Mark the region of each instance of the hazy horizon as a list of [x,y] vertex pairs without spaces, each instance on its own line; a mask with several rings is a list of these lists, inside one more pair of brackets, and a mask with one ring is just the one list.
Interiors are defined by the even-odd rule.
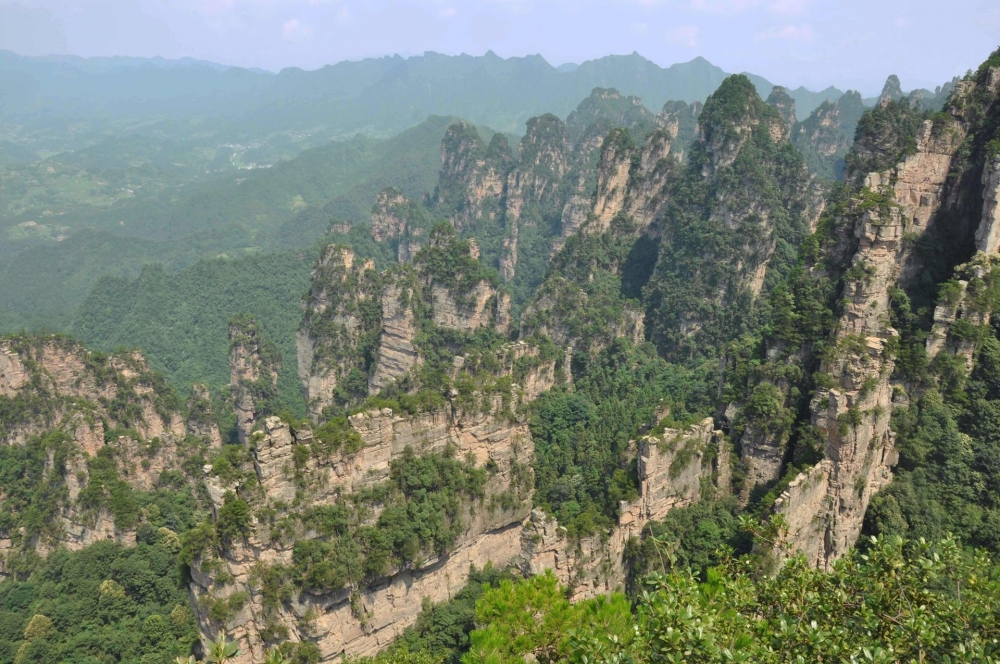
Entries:
[[636,52],[662,67],[702,57],[729,72],[751,72],[788,87],[856,89],[867,95],[877,94],[889,73],[899,75],[904,89],[933,88],[977,65],[1000,43],[1000,8],[979,0],[957,0],[948,7],[945,21],[939,3],[890,1],[877,4],[848,0],[832,6],[812,0],[618,0],[611,3],[521,0],[466,2],[427,0],[360,2],[345,0],[96,0],[83,9],[65,0],[0,0],[0,48],[26,56],[133,57],[194,58],[224,65],[277,71],[291,66],[311,70],[342,61],[395,55],[409,57],[429,53],[482,55],[490,50],[505,58],[539,54],[553,66]]

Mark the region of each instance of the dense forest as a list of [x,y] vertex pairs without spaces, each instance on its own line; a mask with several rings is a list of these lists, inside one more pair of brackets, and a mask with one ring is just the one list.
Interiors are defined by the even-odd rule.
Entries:
[[[0,265],[0,329],[20,332],[0,338],[0,664],[131,662],[446,664],[482,662],[1000,662],[1000,273],[1000,49],[976,69],[936,90],[905,93],[891,76],[881,96],[784,90],[751,76],[695,76],[707,63],[656,71],[655,113],[629,88],[596,87],[574,109],[561,100],[617,60],[582,65],[537,118],[514,115],[466,89],[458,117],[434,116],[413,100],[410,119],[371,117],[387,133],[294,147],[275,139],[279,88],[299,129],[333,107],[363,112],[416,90],[379,85],[397,58],[353,63],[339,100],[307,99],[286,74],[233,77],[231,94],[257,96],[270,147],[239,148],[237,161],[289,156],[267,168],[247,168],[181,140],[170,155],[136,136],[81,145],[45,158],[3,148]],[[465,76],[535,67],[538,81],[560,76],[535,63],[488,57],[459,61]],[[217,72],[162,71],[163,80],[192,93],[173,102],[209,108],[221,93],[187,85],[188,73],[215,82]],[[63,104],[61,87],[44,87],[54,65],[0,54],[0,73],[38,67],[37,95]],[[403,62],[415,71],[443,65],[431,54]],[[535,103],[523,95],[508,101],[521,112]]]

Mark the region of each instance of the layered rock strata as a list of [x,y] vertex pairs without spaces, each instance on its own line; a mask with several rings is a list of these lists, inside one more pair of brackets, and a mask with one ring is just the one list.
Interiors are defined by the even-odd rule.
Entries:
[[[387,408],[359,413],[350,417],[349,425],[363,443],[356,452],[343,451],[324,459],[312,453],[305,464],[296,465],[295,450],[314,446],[314,433],[307,428],[293,430],[278,418],[269,418],[251,440],[257,486],[218,486],[211,494],[220,509],[229,490],[253,502],[255,514],[273,513],[295,515],[297,504],[314,508],[338,503],[342,496],[362,491],[387,479],[392,463],[410,449],[421,455],[449,450],[467,463],[490,470],[483,501],[466,506],[460,536],[446,554],[426,560],[417,567],[404,567],[361,587],[322,594],[296,591],[275,615],[265,604],[253,576],[266,568],[292,565],[293,543],[273,530],[272,524],[257,517],[245,542],[233,545],[221,558],[206,553],[192,569],[192,592],[198,600],[199,619],[207,637],[224,627],[245,648],[240,662],[258,661],[267,646],[262,636],[278,622],[293,641],[310,640],[317,644],[326,660],[341,655],[373,655],[415,621],[425,601],[441,602],[450,598],[465,585],[471,565],[506,564],[520,552],[520,524],[530,511],[532,441],[525,420],[511,418],[511,409],[551,387],[555,374],[553,363],[542,363],[527,374],[509,398],[498,394],[468,411],[455,402],[448,408],[415,415],[398,414]],[[204,608],[238,594],[248,599],[238,614],[219,624]],[[533,352],[524,344],[513,344],[506,353],[506,366]],[[295,541],[319,537],[314,531],[297,533]],[[215,582],[221,570],[231,582],[221,585]],[[218,484],[219,479],[209,476],[206,482]]]
[[[98,457],[112,460],[116,477],[134,490],[148,491],[157,487],[164,471],[174,471],[179,477],[186,459],[202,454],[220,435],[209,413],[195,422],[178,411],[176,398],[160,376],[151,372],[144,358],[136,352],[107,355],[91,352],[74,342],[59,336],[11,337],[0,341],[0,396],[11,416],[0,424],[1,445],[30,446],[45,460],[37,488],[38,496],[57,496],[57,504],[43,507],[44,523],[23,524],[0,533],[0,576],[6,575],[8,562],[20,555],[46,555],[59,547],[77,551],[100,541],[110,540],[129,545],[135,542],[136,519],[118,525],[107,503],[95,504],[93,491],[85,502],[81,494],[91,485],[91,463]],[[0,489],[0,507],[15,524],[20,522],[17,503],[8,503],[6,492]],[[22,470],[28,478],[35,472],[28,463]],[[99,481],[105,482],[108,471],[105,466]]]
[[[913,239],[933,229],[940,233],[963,233],[962,228],[936,229],[951,217],[943,212],[961,204],[961,196],[951,186],[951,173],[970,126],[965,116],[976,82],[965,81],[947,108],[948,117],[924,122],[916,135],[916,150],[889,172],[871,173],[865,178],[863,191],[852,203],[851,220],[840,225],[841,233],[852,233],[855,248],[844,281],[843,309],[835,329],[836,348],[821,365],[826,387],[818,388],[812,401],[812,422],[825,436],[824,460],[796,477],[774,506],[777,513],[783,514],[789,526],[788,543],[821,568],[827,568],[856,542],[871,495],[889,483],[897,455],[889,422],[893,401],[892,376],[897,333],[889,324],[890,290],[897,285],[905,287],[918,278],[923,269],[917,256],[912,253]],[[942,351],[950,339],[953,351],[970,363],[974,349],[948,333],[958,317],[977,327],[986,321],[984,312],[969,301],[967,284],[959,279],[938,304],[928,350],[932,355]],[[989,246],[991,218],[988,199],[975,235],[980,246]],[[958,269],[969,273],[966,278],[981,278],[987,258]],[[839,247],[851,246],[851,240],[845,236],[836,243]],[[982,178],[989,193],[989,163]]]

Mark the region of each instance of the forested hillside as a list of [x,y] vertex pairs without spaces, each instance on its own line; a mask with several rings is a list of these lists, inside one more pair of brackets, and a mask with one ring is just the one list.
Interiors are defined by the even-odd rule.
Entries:
[[[64,331],[83,298],[102,276],[137,277],[145,264],[157,263],[174,272],[204,258],[224,254],[231,258],[283,249],[309,250],[328,229],[333,216],[343,215],[343,223],[356,224],[369,220],[372,197],[383,187],[394,186],[414,197],[433,186],[439,162],[441,136],[451,119],[431,118],[387,141],[359,137],[312,150],[272,168],[210,178],[200,183],[119,202],[107,209],[91,209],[78,203],[58,211],[58,223],[14,222],[52,208],[49,200],[38,209],[14,215],[0,245],[0,271],[6,286],[0,294],[0,315],[6,330],[44,327]],[[14,185],[7,201],[23,201]],[[62,233],[58,238],[43,237],[50,232]]]
[[[853,91],[798,115],[796,95],[742,75],[727,76],[702,100],[665,99],[657,111],[626,91],[597,85],[570,110],[529,117],[521,137],[439,117],[384,142],[362,137],[305,152],[294,160],[135,216],[148,230],[142,239],[89,230],[17,255],[5,274],[48,274],[32,291],[26,275],[16,316],[61,319],[75,338],[39,333],[0,336],[0,662],[170,662],[173,658],[250,663],[700,662],[999,661],[1000,428],[1000,50],[945,90],[904,94],[893,75],[871,108]],[[184,213],[230,197],[241,213],[220,212],[212,232]],[[57,318],[44,291],[86,277],[94,287],[65,290]],[[486,56],[486,65],[545,67]],[[576,69],[596,77],[613,59]],[[202,255],[236,237],[225,256]],[[365,61],[371,78],[389,61]],[[285,205],[297,186],[305,205]]]

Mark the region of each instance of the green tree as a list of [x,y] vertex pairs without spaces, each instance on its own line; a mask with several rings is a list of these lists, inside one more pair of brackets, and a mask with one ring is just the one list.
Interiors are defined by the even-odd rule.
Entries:
[[543,661],[675,663],[730,663],[781,664],[797,662],[879,662],[972,662],[985,664],[1000,662],[1000,573],[985,553],[968,553],[949,537],[936,544],[884,537],[869,542],[867,550],[846,555],[828,572],[815,569],[802,557],[790,559],[772,576],[760,574],[753,557],[736,558],[710,570],[703,582],[685,570],[651,575],[633,613],[624,597],[616,594],[570,605],[552,576],[533,578],[486,592],[477,606],[478,629],[472,634],[473,647],[464,662],[519,662],[528,657]]
[[221,630],[215,639],[209,644],[206,662],[210,662],[214,664],[224,664],[232,660],[240,654],[240,650],[237,643],[229,640],[225,630]]

